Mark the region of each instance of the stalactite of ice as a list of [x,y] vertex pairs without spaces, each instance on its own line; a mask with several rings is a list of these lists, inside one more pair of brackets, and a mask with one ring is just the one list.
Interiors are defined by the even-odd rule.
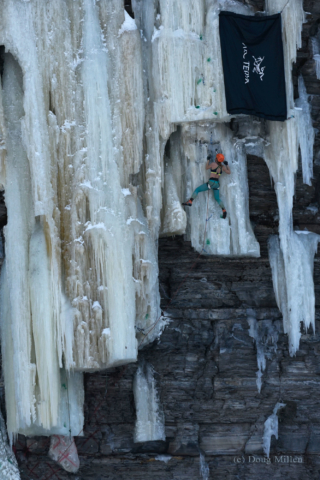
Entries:
[[74,473],[78,471],[80,464],[76,445],[73,437],[58,435],[52,435],[51,437],[49,453],[48,454],[50,458],[51,458],[63,467],[67,472]]
[[293,109],[294,107],[293,86],[291,78],[291,74],[292,64],[295,62],[297,49],[301,48],[302,42],[301,37],[302,29],[302,25],[305,21],[305,13],[303,9],[303,0],[290,0],[289,2],[286,0],[266,0],[265,5],[266,10],[270,15],[282,12],[282,32],[284,48],[285,74],[286,82],[287,104],[288,110]]
[[316,75],[317,79],[320,79],[320,49],[319,32],[315,37],[311,37],[311,44],[312,48],[313,58],[315,62],[316,71]]
[[247,314],[247,320],[250,327],[249,334],[255,341],[257,352],[257,362],[258,370],[256,374],[257,377],[256,382],[259,393],[261,392],[263,371],[265,371],[267,358],[271,358],[273,353],[275,353],[277,349],[278,332],[271,320],[265,320],[257,322],[256,315],[253,309],[248,309]]
[[314,256],[317,250],[317,245],[320,240],[320,236],[313,233],[302,231],[291,232],[290,239],[290,246],[287,250],[283,251],[278,237],[274,236],[270,237],[269,244],[269,258],[272,271],[272,275],[274,288],[277,304],[283,316],[284,332],[288,334],[289,340],[289,351],[291,355],[295,354],[299,347],[299,343],[301,335],[300,328],[300,322],[304,323],[306,330],[311,326],[314,332],[315,326],[315,300],[313,276],[313,272]]
[[295,102],[296,106],[295,110],[295,114],[297,118],[297,127],[300,146],[302,166],[303,180],[305,184],[311,185],[311,180],[313,176],[313,148],[315,136],[311,115],[311,108],[308,102],[308,96],[302,75],[300,75],[298,81],[299,98]]
[[165,440],[165,433],[164,418],[160,403],[159,396],[156,386],[153,368],[150,364],[144,363],[139,366],[135,375],[133,388],[136,410],[136,420],[134,436],[134,442],[141,442],[161,440]]
[[277,414],[280,409],[285,407],[287,405],[282,403],[277,403],[274,408],[272,415],[269,416],[264,425],[263,443],[263,447],[264,451],[269,459],[270,453],[271,437],[274,435],[278,440],[278,418]]
[[0,412],[0,478],[3,480],[20,480],[20,476],[16,458],[13,452],[8,443],[6,427],[1,411]]
[[210,471],[208,463],[205,461],[205,457],[201,452],[200,454],[200,475],[203,480],[207,480],[209,479]]

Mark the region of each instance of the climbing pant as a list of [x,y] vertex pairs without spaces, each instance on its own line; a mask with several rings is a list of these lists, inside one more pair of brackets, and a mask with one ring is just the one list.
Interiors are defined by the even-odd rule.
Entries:
[[198,193],[206,191],[209,189],[208,184],[209,183],[211,189],[213,193],[215,199],[223,211],[225,209],[224,205],[220,198],[219,193],[219,188],[220,186],[219,181],[214,179],[210,179],[209,182],[204,184],[198,187],[193,193],[191,197],[193,199],[197,198]]

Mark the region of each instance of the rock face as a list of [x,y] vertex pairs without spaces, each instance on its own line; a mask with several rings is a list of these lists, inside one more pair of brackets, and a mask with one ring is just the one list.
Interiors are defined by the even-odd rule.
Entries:
[[[274,478],[296,480],[320,479],[320,257],[316,255],[314,271],[316,298],[316,332],[303,332],[300,348],[295,357],[289,357],[287,336],[283,334],[282,317],[276,305],[267,250],[268,236],[278,231],[278,214],[276,198],[266,165],[260,157],[248,156],[248,169],[250,217],[261,249],[261,258],[231,258],[199,256],[181,236],[159,240],[160,293],[168,324],[159,340],[139,352],[139,361],[145,360],[153,366],[159,395],[165,418],[165,441],[134,443],[135,410],[133,395],[133,380],[138,364],[97,373],[85,375],[85,428],[75,440],[80,460],[80,469],[76,477],[64,471],[47,457],[50,439],[43,437],[29,438],[20,436],[14,445],[22,479],[77,478],[83,480],[126,480],[130,479],[185,480],[208,478],[217,480]],[[305,0],[304,11],[310,12],[303,30],[303,42],[293,74],[296,87],[298,75],[302,73],[309,93],[314,127],[320,130],[320,81],[316,79],[315,65],[312,56],[310,37],[316,35],[320,19],[320,2]],[[303,185],[301,171],[297,175],[293,216],[295,228],[320,233],[319,193],[320,189],[320,133],[317,129],[314,156],[314,179],[311,187]],[[278,402],[286,404],[279,412],[279,437],[271,439],[270,460],[264,455],[263,446],[264,424]],[[249,332],[248,308],[259,324],[260,346],[265,353],[266,367],[262,373],[260,394],[257,387],[257,346]],[[263,1],[247,0],[247,4],[263,9]],[[209,467],[209,475],[200,460],[201,453]],[[237,121],[230,126],[237,132]]]

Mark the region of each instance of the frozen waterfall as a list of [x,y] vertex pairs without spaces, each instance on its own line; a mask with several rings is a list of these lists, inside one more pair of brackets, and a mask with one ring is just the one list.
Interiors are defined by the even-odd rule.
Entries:
[[[277,300],[290,341],[290,353],[294,355],[299,343],[299,322],[314,326],[313,259],[318,237],[293,231],[292,212],[295,173],[297,169],[300,145],[304,181],[310,185],[312,177],[313,132],[307,93],[303,81],[299,79],[299,99],[294,103],[290,69],[301,41],[301,28],[304,16],[301,0],[291,0],[283,13],[283,31],[287,41],[285,45],[285,66],[290,120],[284,123],[260,122],[251,117],[238,117],[239,133],[229,128],[231,118],[226,109],[219,34],[219,12],[223,9],[253,16],[253,10],[235,0],[159,0],[132,0],[135,21],[125,12],[123,0],[55,0],[50,2],[3,0],[0,7],[0,43],[5,49],[2,84],[0,88],[0,180],[5,192],[9,220],[5,229],[6,257],[1,273],[1,335],[8,431],[11,442],[15,434],[75,436],[81,434],[83,426],[83,397],[82,372],[109,368],[137,361],[139,347],[156,339],[164,325],[161,315],[158,276],[157,245],[159,236],[182,235],[203,255],[260,256],[260,249],[250,222],[248,197],[247,152],[264,156],[274,182],[280,213],[279,238],[270,239],[270,260]],[[163,439],[165,434],[152,368],[138,366],[134,387],[137,410],[136,441]],[[224,152],[232,173],[221,178],[221,195],[228,213],[227,219],[220,218],[221,212],[211,193],[200,195],[187,213],[181,205],[200,184],[208,181],[205,165],[208,153]],[[267,0],[268,13],[279,12],[285,5],[285,0]],[[302,286],[302,277],[306,278],[305,292],[299,305],[295,299],[295,291]],[[257,363],[261,374],[266,361],[262,349]],[[258,343],[259,329],[252,324],[251,333]]]

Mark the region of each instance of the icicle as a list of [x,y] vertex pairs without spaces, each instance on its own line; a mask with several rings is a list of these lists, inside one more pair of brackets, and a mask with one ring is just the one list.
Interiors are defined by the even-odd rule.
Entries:
[[313,233],[302,231],[291,232],[285,251],[283,250],[277,236],[272,236],[269,241],[269,258],[272,271],[273,284],[276,297],[277,304],[283,316],[284,332],[288,334],[289,340],[289,349],[290,355],[294,355],[299,348],[299,343],[301,335],[300,328],[300,322],[304,323],[306,330],[311,326],[315,332],[315,299],[313,277],[313,272],[314,256],[316,252],[320,236]]
[[205,460],[205,456],[201,453],[200,454],[200,475],[203,480],[207,480],[209,479],[210,471],[209,466]]
[[319,32],[315,37],[311,37],[311,44],[312,48],[313,58],[315,62],[316,71],[316,75],[317,79],[320,79],[320,51]]
[[311,180],[313,176],[313,148],[315,136],[311,115],[311,108],[308,102],[308,96],[302,75],[300,75],[298,81],[299,97],[296,101],[295,115],[297,116],[297,123],[298,135],[300,146],[303,177],[303,181],[305,184],[312,185]]
[[248,317],[247,318],[250,327],[249,331],[249,335],[254,339],[256,345],[257,351],[257,362],[258,370],[256,374],[257,378],[256,382],[259,393],[261,392],[262,381],[263,371],[265,371],[266,365],[266,359],[271,357],[272,353],[276,352],[277,348],[278,333],[277,329],[273,326],[271,320],[259,321],[257,323],[255,311],[251,309],[248,309],[247,312]]
[[163,415],[159,401],[159,395],[155,383],[153,367],[149,364],[145,364],[138,367],[134,380],[134,394],[136,409],[136,420],[134,438],[134,442],[141,442],[161,440],[165,440],[165,431]]
[[282,403],[277,403],[275,407],[274,406],[273,414],[269,416],[264,425],[263,443],[263,447],[264,451],[269,459],[270,453],[271,437],[274,436],[278,439],[278,418],[277,414],[280,409],[285,407],[287,405]]

